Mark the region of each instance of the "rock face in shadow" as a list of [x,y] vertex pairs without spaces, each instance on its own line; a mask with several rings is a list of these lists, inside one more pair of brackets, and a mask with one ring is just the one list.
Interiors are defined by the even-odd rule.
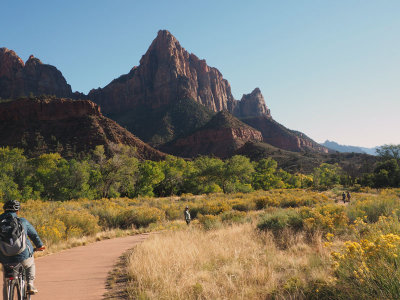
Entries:
[[91,101],[81,100],[75,100],[59,98],[23,98],[15,101],[9,101],[4,103],[0,103],[0,121],[19,121],[23,122],[36,121],[54,121],[73,118],[79,118],[87,116],[91,116],[102,117],[99,106]]
[[60,71],[58,71],[56,67],[50,65],[44,64],[38,59],[31,55],[25,64],[19,56],[13,51],[6,48],[0,48],[0,98],[7,99],[12,99],[25,96],[34,95],[54,95],[60,97],[71,97],[72,95],[71,86],[66,81]]
[[290,151],[298,152],[302,151],[306,151],[328,153],[328,149],[322,146],[311,139],[301,132],[295,131],[288,129],[274,120],[270,117],[266,116],[257,116],[259,117],[247,118],[242,120],[242,121],[261,132],[263,137],[263,142],[267,143],[278,148]]
[[214,116],[207,124],[195,132],[165,145],[161,149],[170,153],[183,157],[194,157],[200,155],[213,155],[222,158],[226,158],[232,156],[236,150],[243,146],[247,142],[262,142],[262,136],[260,132],[238,120],[226,111],[221,111]]
[[157,160],[161,159],[166,155],[146,144],[115,122],[105,117],[101,114],[99,106],[91,101],[43,97],[39,98],[26,98],[0,103],[0,146],[6,146],[17,147],[25,149],[28,155],[36,155],[49,152],[59,152],[65,156],[72,156],[81,152],[86,152],[93,149],[98,145],[104,145],[106,152],[111,153],[115,144],[121,144],[136,147],[138,158]]

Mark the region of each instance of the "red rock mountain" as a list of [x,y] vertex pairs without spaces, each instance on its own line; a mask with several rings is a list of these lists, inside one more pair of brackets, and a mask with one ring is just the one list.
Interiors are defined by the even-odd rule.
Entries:
[[98,145],[104,145],[107,152],[112,152],[113,144],[122,144],[136,147],[138,158],[158,160],[166,155],[146,144],[115,122],[103,116],[100,111],[100,107],[91,101],[56,98],[41,98],[25,98],[0,103],[0,146],[9,146],[23,148],[30,154],[35,155],[48,152],[60,152],[67,157],[74,153],[85,152],[94,148]]
[[179,138],[172,142],[160,148],[165,151],[181,157],[194,157],[200,155],[214,155],[218,157],[225,158],[232,156],[236,150],[243,146],[247,142],[261,142],[263,138],[261,133],[253,128],[243,123],[224,110],[214,116],[207,124],[193,133],[183,137]]
[[99,104],[105,113],[113,113],[143,105],[158,108],[173,103],[182,99],[192,99],[215,112],[226,110],[239,117],[254,116],[251,112],[256,114],[270,114],[258,88],[241,102],[234,99],[228,82],[216,68],[209,67],[205,61],[186,51],[172,34],[165,30],[161,30],[145,54],[141,59],[139,67],[134,67],[129,73],[114,80],[104,88],[90,91],[87,97]]
[[[256,88],[250,94],[244,95],[240,101],[234,99],[228,82],[216,68],[209,67],[205,61],[186,51],[172,34],[165,30],[161,30],[158,35],[140,61],[140,65],[132,69],[129,73],[114,80],[104,88],[91,91],[88,96],[92,100],[101,105],[106,114],[131,130],[141,130],[142,126],[136,124],[139,117],[137,111],[143,111],[142,107],[150,107],[154,110],[158,110],[162,107],[166,107],[183,99],[191,99],[215,112],[225,110],[261,132],[263,136],[263,141],[277,147],[292,151],[299,151],[306,150],[327,152],[326,148],[321,146],[304,135],[288,129],[273,120],[260,90]],[[155,138],[147,138],[143,135],[145,142],[154,143]],[[147,113],[152,120],[151,113]],[[158,134],[156,139],[160,140]]]
[[[264,142],[280,148],[292,151],[304,151],[327,152],[328,150],[301,133],[290,130],[273,120],[260,90],[256,88],[250,94],[244,95],[240,101],[234,99],[228,82],[217,69],[207,65],[206,61],[186,51],[172,34],[162,29],[140,60],[140,65],[132,68],[130,72],[114,80],[103,88],[91,90],[87,96],[79,93],[71,94],[71,89],[60,72],[53,66],[43,64],[32,55],[25,64],[14,52],[5,48],[0,48],[0,98],[15,98],[21,95],[38,95],[42,94],[89,99],[100,105],[106,116],[110,117],[148,143],[156,147],[160,147],[177,139],[185,137],[188,144],[188,136],[204,126],[215,112],[226,111],[260,132]],[[210,113],[200,110],[199,106],[206,108]],[[199,148],[193,144],[193,148]],[[218,131],[217,127],[212,129]],[[189,105],[185,108],[185,103]]]
[[72,95],[71,88],[59,70],[58,70],[53,66],[44,64],[38,59],[31,55],[25,64],[14,51],[4,48],[0,48],[0,98],[9,99],[32,95],[54,95],[60,97],[71,97]]

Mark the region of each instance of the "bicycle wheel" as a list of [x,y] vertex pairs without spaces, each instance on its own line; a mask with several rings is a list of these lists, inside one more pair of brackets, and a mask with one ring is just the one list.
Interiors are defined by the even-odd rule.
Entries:
[[16,281],[12,280],[14,281],[11,281],[9,290],[8,291],[8,300],[22,300],[21,295],[21,293],[18,285]]
[[26,269],[24,269],[23,272],[23,276],[21,282],[21,288],[23,295],[23,300],[30,300],[31,298],[31,294],[28,293],[28,290],[27,277]]
[[27,286],[27,282],[24,280],[22,283],[22,295],[23,293],[22,298],[24,300],[30,300],[31,298],[30,296],[32,295],[28,294]]

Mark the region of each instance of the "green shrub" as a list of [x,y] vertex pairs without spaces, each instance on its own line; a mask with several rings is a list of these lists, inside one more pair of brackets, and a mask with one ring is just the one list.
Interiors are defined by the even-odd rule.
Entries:
[[203,215],[199,214],[198,217],[200,223],[203,227],[205,230],[209,230],[216,229],[220,227],[221,227],[221,223],[218,217],[219,216],[209,215]]
[[138,227],[145,227],[152,223],[159,221],[165,217],[165,213],[159,209],[152,207],[147,207],[144,206],[140,207],[135,207],[131,208],[123,213],[123,224],[121,224],[121,228],[128,228],[132,226]]
[[217,215],[225,211],[227,211],[231,210],[231,208],[229,204],[224,201],[220,201],[210,200],[209,201],[205,201],[199,208],[198,206],[198,213],[202,214],[203,215]]
[[232,223],[240,223],[244,222],[246,215],[246,213],[241,211],[237,211],[231,210],[233,211],[228,211],[221,214],[220,217],[220,218],[222,222],[231,224]]
[[236,200],[231,203],[233,211],[234,210],[245,212],[247,212],[253,210],[255,205],[254,202],[250,201],[242,200]]
[[279,209],[274,212],[265,214],[260,221],[256,227],[260,230],[272,230],[276,232],[288,228],[295,230],[299,230],[303,228],[303,221],[301,217],[297,211],[293,209]]
[[85,211],[79,211],[74,210],[70,211],[63,211],[59,213],[59,219],[65,224],[66,228],[66,238],[73,237],[81,237],[87,235],[91,235],[96,233],[100,231],[100,227],[98,224],[99,218],[90,214],[89,212]]
[[380,195],[379,197],[369,198],[358,201],[351,202],[347,210],[347,215],[352,222],[358,218],[362,218],[366,216],[368,221],[372,223],[377,222],[380,216],[388,216],[392,215],[393,211],[400,209],[400,201],[393,196],[389,195]]
[[181,209],[178,207],[174,205],[171,205],[166,208],[165,209],[165,213],[167,220],[174,220],[183,219],[183,209]]

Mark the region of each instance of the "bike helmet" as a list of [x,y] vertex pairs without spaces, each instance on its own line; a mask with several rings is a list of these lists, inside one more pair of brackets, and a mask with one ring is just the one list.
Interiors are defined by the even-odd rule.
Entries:
[[20,202],[16,200],[10,200],[6,202],[5,202],[3,206],[4,211],[19,211],[20,207]]

